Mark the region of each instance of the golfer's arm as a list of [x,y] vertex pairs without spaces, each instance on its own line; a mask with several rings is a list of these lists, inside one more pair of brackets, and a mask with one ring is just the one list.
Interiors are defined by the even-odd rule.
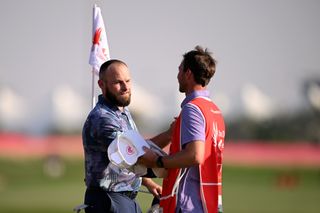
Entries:
[[150,138],[151,141],[161,148],[163,148],[168,145],[171,141],[171,133],[168,131],[164,131],[166,132],[163,132],[156,136],[152,138]]

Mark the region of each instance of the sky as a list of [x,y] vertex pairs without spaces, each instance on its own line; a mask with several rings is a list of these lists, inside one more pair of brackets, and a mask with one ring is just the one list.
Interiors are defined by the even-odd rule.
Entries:
[[[302,90],[303,82],[308,79],[320,78],[320,0],[227,0],[223,1],[213,0],[194,1],[190,0],[160,1],[141,0],[129,1],[119,0],[115,1],[43,0],[0,0],[0,26],[1,32],[0,47],[0,128],[5,129],[41,134],[53,125],[81,127],[84,120],[91,107],[91,68],[88,62],[91,45],[92,23],[92,8],[95,3],[101,7],[108,38],[111,57],[123,60],[128,63],[134,83],[133,96],[137,86],[139,92],[132,101],[143,113],[150,116],[143,121],[153,123],[154,128],[158,128],[163,120],[171,119],[178,113],[183,96],[178,93],[177,72],[183,54],[198,45],[208,48],[218,61],[216,73],[208,87],[212,98],[221,109],[226,118],[232,118],[245,113],[264,118],[279,113],[298,110],[307,106]],[[100,91],[96,87],[96,95]]]

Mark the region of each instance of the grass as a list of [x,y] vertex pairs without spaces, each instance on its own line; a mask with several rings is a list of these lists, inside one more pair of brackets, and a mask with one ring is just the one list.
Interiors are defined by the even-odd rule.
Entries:
[[[320,207],[319,196],[320,198],[320,169],[288,168],[256,168],[236,167],[224,165],[223,187],[224,197],[223,196],[224,208],[224,212],[229,213],[302,213],[315,213],[319,211]],[[83,179],[83,164],[82,160],[77,160],[63,159],[61,162],[63,166],[61,176],[57,177],[51,176],[43,169],[47,161],[43,160],[14,160],[0,159],[0,212],[7,213],[45,213],[68,213],[72,212],[72,208],[82,202],[85,189]],[[152,198],[151,194],[139,193],[138,200],[144,212],[150,205]],[[159,178],[157,182],[161,182]]]
[[224,192],[224,208],[225,212],[244,213],[296,213],[300,212],[309,213],[315,213],[319,211],[320,207],[319,199],[320,195],[320,169],[301,169],[279,168],[275,169],[250,168],[242,168],[226,167],[224,170],[224,184],[223,188]]

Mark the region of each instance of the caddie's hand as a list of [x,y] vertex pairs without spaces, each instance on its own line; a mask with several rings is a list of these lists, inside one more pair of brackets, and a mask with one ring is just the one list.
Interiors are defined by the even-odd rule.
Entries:
[[146,153],[138,158],[138,163],[143,165],[147,167],[148,168],[152,168],[157,167],[156,165],[156,161],[158,157],[158,156],[155,152],[150,149],[146,147],[143,147],[143,149],[145,152]]

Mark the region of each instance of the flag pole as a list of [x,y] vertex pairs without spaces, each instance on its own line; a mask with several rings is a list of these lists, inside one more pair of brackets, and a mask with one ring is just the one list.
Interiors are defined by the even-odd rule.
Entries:
[[92,69],[92,95],[91,93],[92,97],[91,96],[92,100],[91,107],[93,109],[95,105],[96,102],[95,97],[95,76],[94,69]]
[[[95,99],[95,75],[94,68],[92,68],[92,82],[91,91],[92,89],[91,94],[91,102],[92,100],[91,106],[92,110],[94,107],[96,102]],[[93,6],[93,20],[92,24],[94,29],[94,26],[95,22],[94,24],[95,9],[97,6],[95,3]]]

